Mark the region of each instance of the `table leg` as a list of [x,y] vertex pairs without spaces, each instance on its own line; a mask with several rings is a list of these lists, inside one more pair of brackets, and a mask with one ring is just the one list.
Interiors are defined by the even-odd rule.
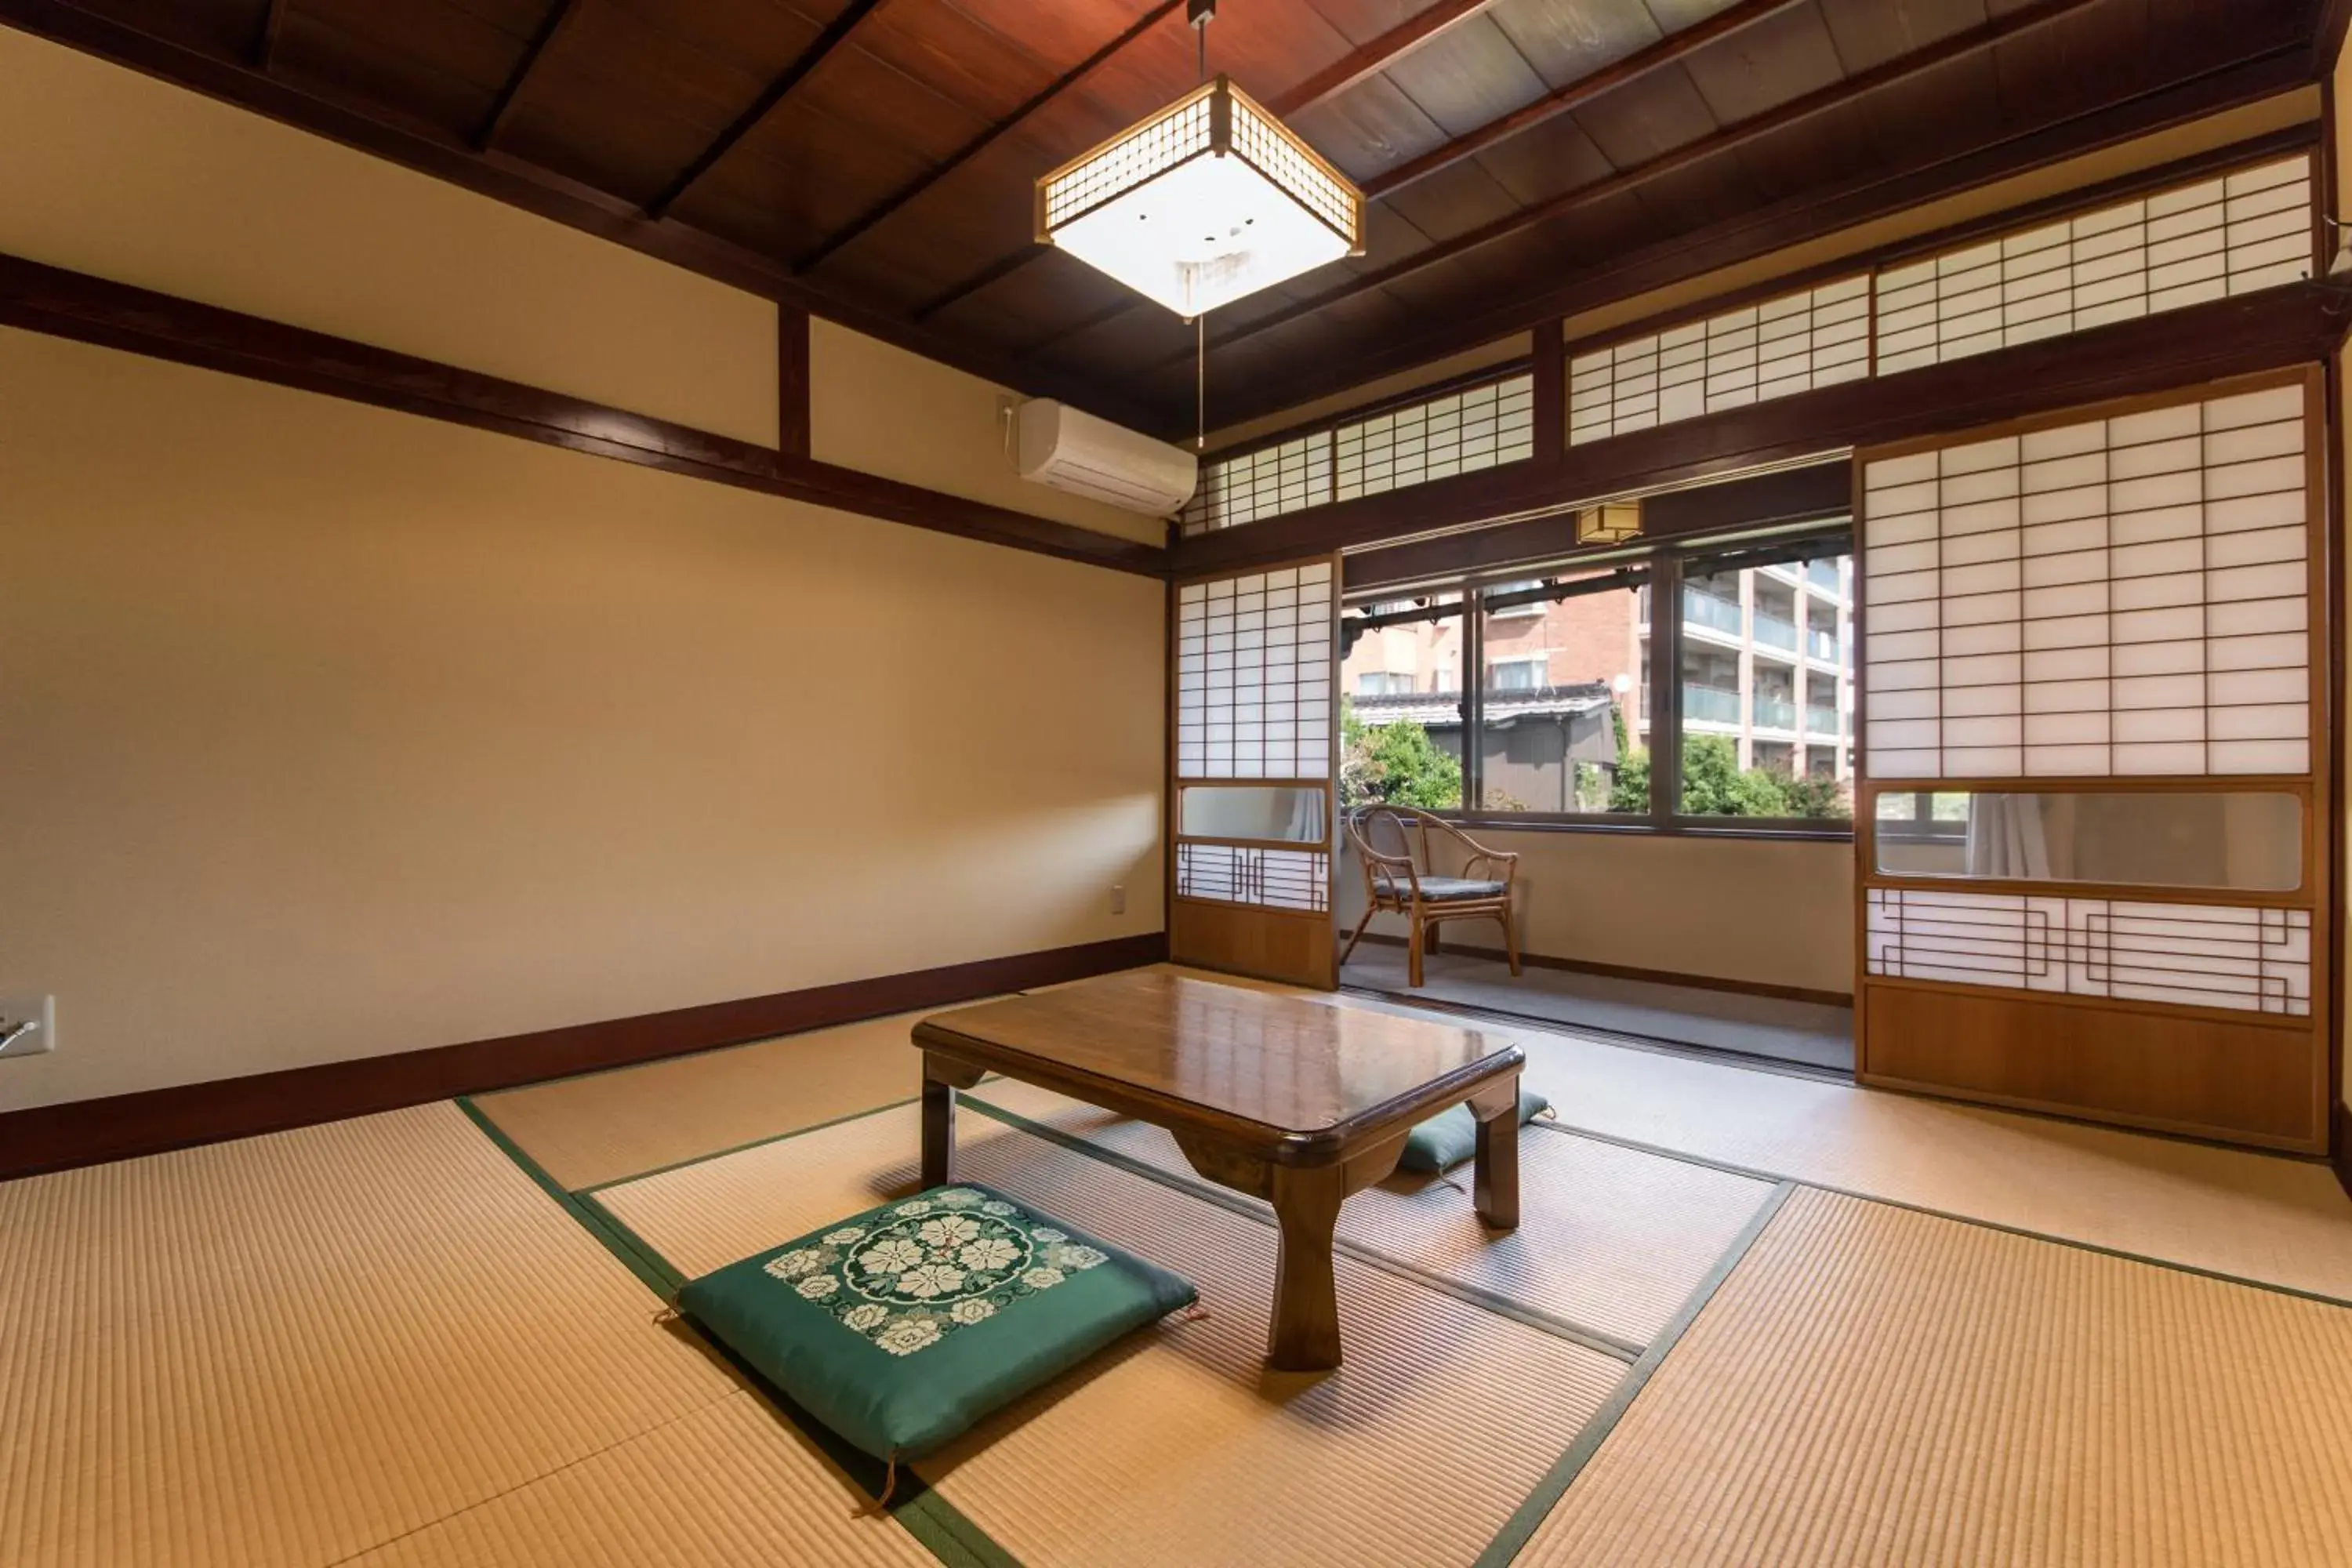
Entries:
[[954,1124],[957,1090],[975,1086],[982,1073],[978,1069],[926,1051],[924,1055],[921,1096],[921,1180],[924,1189],[948,1184],[954,1180]]
[[1273,1174],[1271,1199],[1278,1220],[1279,1247],[1273,1314],[1269,1335],[1269,1365],[1281,1371],[1323,1371],[1341,1364],[1341,1343],[1336,1298],[1333,1244],[1337,1218],[1345,1193],[1344,1174],[1336,1167],[1315,1169],[1277,1168]]
[[1475,1120],[1475,1205],[1481,1220],[1490,1227],[1513,1230],[1519,1224],[1519,1124],[1517,1120],[1518,1079],[1515,1077],[1482,1091],[1468,1103]]

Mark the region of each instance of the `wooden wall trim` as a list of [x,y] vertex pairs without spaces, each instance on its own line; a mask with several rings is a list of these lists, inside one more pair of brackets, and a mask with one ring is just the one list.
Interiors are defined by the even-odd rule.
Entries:
[[[127,1094],[0,1114],[0,1180],[337,1120],[899,1013],[937,1007],[1160,962],[1168,952],[1163,931],[527,1034]],[[911,1090],[919,1073],[910,1050],[907,1076]]]
[[520,159],[288,80],[183,42],[157,36],[66,0],[0,0],[0,23],[359,150],[772,300],[805,309],[847,327],[1024,393],[1058,397],[1137,428],[1149,428],[1153,414],[1113,386],[1074,376],[953,334],[929,329],[813,282],[782,262],[670,217],[649,220],[633,203]]
[[2347,1196],[2352,1198],[2352,1107],[2347,1107],[2339,1100],[2334,1104],[2330,1163]]
[[[384,407],[845,511],[1148,576],[1161,571],[1167,552],[1158,547],[936,491],[450,365],[12,257],[0,256],[0,323]],[[798,403],[805,443],[805,375]]]
[[1527,462],[1185,538],[1171,552],[1171,569],[1184,574],[1219,572],[1332,548],[1356,548],[1775,465],[2019,418],[2146,392],[2162,391],[2326,358],[2342,331],[2342,300],[2322,283],[2306,281],[1885,376],[1843,384],[1571,447],[1556,469]]
[[787,458],[810,458],[812,420],[811,319],[807,311],[779,306],[779,451]]
[[[1842,518],[1851,513],[1849,464],[1838,460],[1656,495],[1643,502],[1643,540],[1648,542]],[[1559,559],[1577,552],[1572,512],[1453,533],[1347,555],[1342,592],[1442,579]]]

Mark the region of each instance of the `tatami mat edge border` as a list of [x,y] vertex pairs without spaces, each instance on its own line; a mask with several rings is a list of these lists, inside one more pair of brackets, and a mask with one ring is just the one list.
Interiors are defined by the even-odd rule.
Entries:
[[518,1168],[630,1269],[636,1278],[663,1300],[669,1300],[680,1280],[668,1276],[655,1256],[624,1230],[617,1236],[610,1227],[600,1205],[593,1212],[581,1200],[564,1189],[467,1097],[461,1097],[455,1102],[470,1121]]
[[[467,1099],[459,1099],[458,1106],[490,1142],[665,1302],[670,1302],[687,1278],[670,1261],[590,1194],[567,1193]],[[897,1479],[903,1497],[886,1510],[948,1568],[1022,1568],[1018,1562],[908,1468]],[[890,1481],[886,1465],[848,1445],[687,1320],[678,1320],[711,1354],[724,1362],[779,1415],[821,1449],[866,1496],[879,1498]],[[886,1107],[835,1120],[830,1126],[891,1108]],[[754,1143],[781,1142],[812,1127]]]
[[1799,1187],[1798,1184],[1782,1179],[1776,1185],[1675,1313],[1527,1499],[1474,1564],[1474,1568],[1505,1568],[1525,1546],[1614,1428],[1659,1366]]

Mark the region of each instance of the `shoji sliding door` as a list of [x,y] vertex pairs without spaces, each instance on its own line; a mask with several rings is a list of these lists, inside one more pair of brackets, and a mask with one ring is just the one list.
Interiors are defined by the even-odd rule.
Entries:
[[1333,884],[1337,735],[1337,557],[1180,584],[1172,591],[1170,945],[1174,961],[1328,989],[1336,986]]
[[1863,637],[1858,1026],[1863,1079],[2302,1151],[2326,1148],[2328,1092],[2329,832],[2322,403],[2317,372],[2296,371],[1857,456]]

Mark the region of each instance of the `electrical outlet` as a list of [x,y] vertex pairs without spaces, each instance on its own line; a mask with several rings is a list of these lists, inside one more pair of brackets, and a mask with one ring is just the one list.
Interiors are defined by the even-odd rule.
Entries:
[[[0,1058],[47,1053],[57,1048],[54,995],[29,994],[0,994]],[[19,1025],[32,1025],[20,1030]]]
[[1110,890],[1110,912],[1115,915],[1126,913],[1126,890],[1123,885],[1114,885]]

